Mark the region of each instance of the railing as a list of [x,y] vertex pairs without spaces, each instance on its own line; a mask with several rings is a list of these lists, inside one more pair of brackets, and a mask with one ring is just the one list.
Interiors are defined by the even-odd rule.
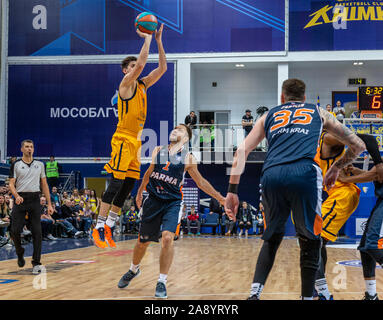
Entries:
[[[191,151],[196,154],[198,159],[204,162],[211,161],[218,162],[216,161],[222,159],[227,162],[231,162],[235,150],[242,142],[245,138],[245,131],[241,124],[198,124],[192,129],[193,135],[190,145]],[[376,137],[380,149],[383,156],[383,119],[373,119],[345,118],[343,123],[356,133],[363,133],[370,134]],[[263,162],[265,156],[261,154],[267,151],[267,142],[265,138],[257,147],[254,151],[260,151],[254,153],[254,158],[249,157],[250,162]],[[363,153],[357,162],[362,162],[365,155]]]
[[71,192],[74,188],[78,188],[79,186],[79,178],[80,172],[78,171],[71,171],[71,173],[67,174],[69,173],[60,174],[60,179],[64,178],[65,180],[64,184],[60,191],[60,195],[61,194],[64,192]]
[[[191,142],[191,147],[192,151],[203,151],[226,152],[230,152],[236,149],[242,142],[245,138],[245,131],[242,126],[242,124],[197,124],[195,129],[192,129],[193,135]],[[267,151],[267,142],[265,138],[257,147],[257,151]],[[212,140],[212,136],[214,137]]]

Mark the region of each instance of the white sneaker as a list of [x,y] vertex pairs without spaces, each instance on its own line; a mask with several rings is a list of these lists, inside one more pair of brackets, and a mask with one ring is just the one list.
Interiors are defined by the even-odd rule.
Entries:
[[52,234],[48,234],[47,237],[49,240],[57,240],[57,238],[55,238]]
[[81,231],[77,231],[74,236],[77,237],[83,234],[83,232]]
[[42,273],[43,270],[45,270],[45,267],[41,265],[37,265],[35,266],[34,266],[32,270],[32,274],[37,275],[41,273]]

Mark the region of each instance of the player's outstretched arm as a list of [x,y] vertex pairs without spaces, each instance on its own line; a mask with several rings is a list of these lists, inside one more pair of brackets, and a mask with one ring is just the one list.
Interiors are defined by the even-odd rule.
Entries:
[[134,82],[134,81],[138,79],[144,68],[146,64],[148,58],[150,46],[152,38],[152,34],[147,34],[142,32],[137,29],[136,31],[140,37],[144,38],[144,43],[141,49],[141,50],[134,67],[131,72],[125,75],[125,76],[121,82],[120,87],[130,87]]
[[147,89],[148,88],[157,82],[167,70],[167,63],[166,56],[162,41],[163,23],[157,32],[157,29],[155,32],[155,38],[157,43],[159,56],[159,64],[157,68],[150,73],[145,77],[142,78],[142,82],[143,80]]
[[338,177],[340,169],[351,163],[356,159],[359,154],[365,150],[365,145],[363,141],[358,137],[348,128],[342,124],[331,114],[322,108],[319,108],[323,121],[323,128],[335,136],[338,140],[343,142],[348,148],[342,157],[337,160],[334,163],[327,172],[324,178],[324,184],[329,191],[334,185]]
[[349,176],[340,175],[338,179],[340,181],[346,183],[364,183],[374,181],[378,179],[378,176],[375,165],[371,170],[367,171],[362,170],[354,171],[352,172],[358,172],[358,174],[357,175]]
[[196,183],[199,189],[200,189],[206,193],[220,202],[220,204],[224,205],[225,203],[225,199],[219,192],[215,190],[213,186],[204,178],[202,176],[198,170],[197,162],[193,155],[189,154],[187,158],[187,161],[185,170],[189,173],[191,177]]
[[157,147],[153,150],[152,155],[152,161],[150,165],[146,171],[143,178],[140,186],[137,192],[136,201],[137,207],[140,208],[142,203],[143,193],[149,181],[150,174],[153,172],[156,159],[156,157],[161,147]]
[[265,129],[264,127],[267,114],[265,114],[257,120],[253,128],[244,141],[240,145],[237,150],[234,157],[231,171],[230,180],[230,184],[239,184],[240,179],[240,175],[241,175],[244,169],[246,160],[251,151],[253,151],[258,145],[265,137]]

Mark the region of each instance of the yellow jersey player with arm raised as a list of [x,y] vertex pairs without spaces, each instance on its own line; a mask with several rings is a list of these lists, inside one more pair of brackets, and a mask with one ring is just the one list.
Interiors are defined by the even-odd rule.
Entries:
[[145,122],[147,114],[147,92],[148,88],[156,83],[167,70],[167,65],[165,53],[162,42],[163,25],[155,32],[155,38],[157,43],[159,55],[159,63],[158,67],[146,76],[139,78],[146,64],[152,39],[152,35],[141,32],[137,29],[137,34],[145,40],[138,58],[131,56],[125,58],[122,62],[122,70],[124,76],[119,86],[118,95],[118,121],[117,128],[112,138],[111,144],[112,148],[111,157],[110,161],[104,167],[107,172],[112,174],[113,176],[101,200],[101,204],[96,226],[93,231],[92,235],[95,245],[101,248],[112,247],[116,247],[115,243],[112,238],[112,234],[111,229],[114,225],[118,217],[118,214],[126,198],[132,190],[136,180],[140,178],[140,159],[141,135]]

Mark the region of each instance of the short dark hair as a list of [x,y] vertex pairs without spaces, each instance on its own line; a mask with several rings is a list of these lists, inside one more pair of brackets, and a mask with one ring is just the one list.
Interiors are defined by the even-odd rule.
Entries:
[[185,124],[179,124],[185,127],[188,134],[189,140],[191,140],[192,136],[192,129],[191,131],[190,127]]
[[32,143],[30,144],[34,145],[34,142],[32,140],[28,139],[24,140],[21,142],[21,147],[23,147],[25,143]]
[[306,85],[305,84],[302,80],[296,79],[288,79],[283,82],[282,89],[286,101],[302,101],[304,98]]
[[129,66],[130,62],[135,61],[137,61],[137,57],[133,56],[129,56],[127,57],[122,61],[121,66],[122,69],[127,68]]

